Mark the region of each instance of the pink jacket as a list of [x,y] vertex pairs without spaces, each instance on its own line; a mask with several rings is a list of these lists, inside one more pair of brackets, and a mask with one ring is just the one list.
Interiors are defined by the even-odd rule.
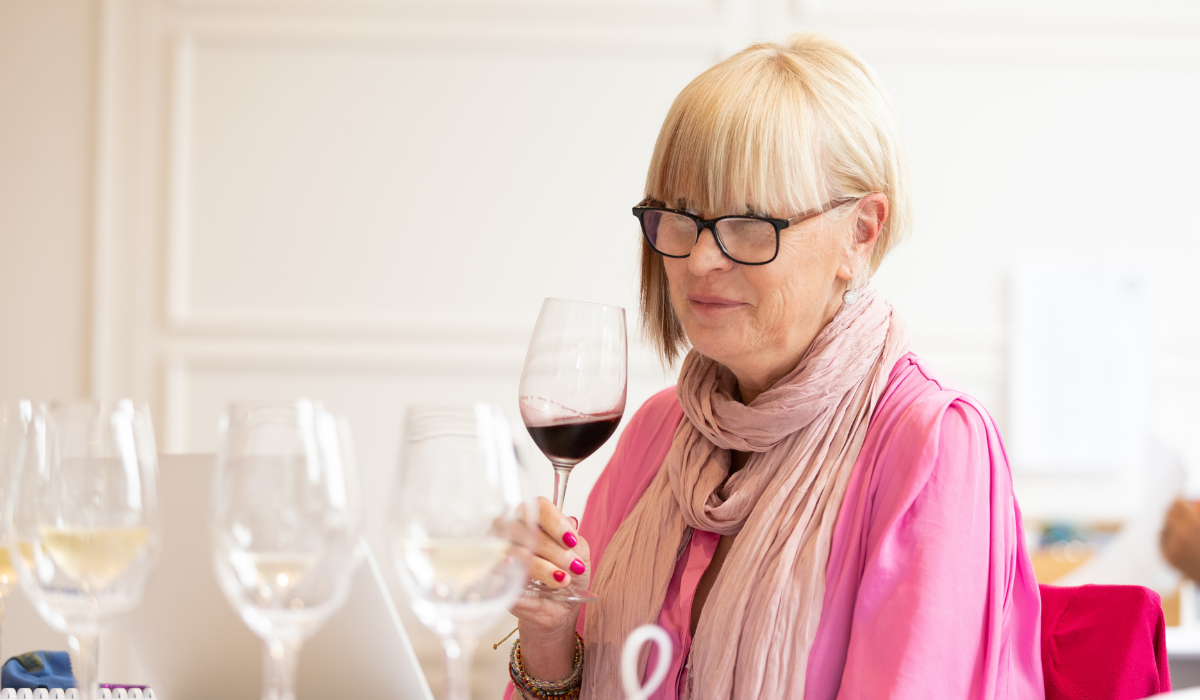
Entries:
[[[974,399],[937,378],[911,353],[896,363],[872,420],[838,516],[826,571],[826,587],[821,619],[807,666],[806,699],[815,700],[951,698],[1041,700],[1044,696],[1039,637],[1040,596],[1025,541],[1006,456],[991,418]],[[591,546],[593,567],[620,565],[603,559],[604,548],[659,469],[683,414],[673,388],[649,399],[625,428],[613,456],[590,494],[579,530]],[[674,638],[676,648],[668,680],[653,697],[670,700],[681,696],[690,638],[690,614],[695,590],[720,537],[697,530],[677,564],[658,622]]]

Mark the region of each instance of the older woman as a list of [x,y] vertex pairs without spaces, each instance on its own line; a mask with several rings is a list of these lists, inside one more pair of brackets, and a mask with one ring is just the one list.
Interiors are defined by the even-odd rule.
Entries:
[[518,693],[531,697],[617,697],[622,640],[637,626],[654,621],[676,638],[676,653],[660,698],[1042,698],[1038,595],[1002,446],[990,416],[975,400],[943,381],[909,351],[905,327],[890,305],[865,284],[885,256],[909,231],[911,216],[905,154],[894,114],[873,72],[847,48],[820,35],[801,35],[783,45],[757,44],[707,70],[681,92],[665,120],[651,161],[645,199],[634,210],[643,230],[642,311],[647,331],[670,361],[690,342],[677,387],[654,396],[633,417],[589,499],[579,526],[545,502],[532,576],[562,587],[581,577],[600,598],[586,608],[525,598],[515,606],[521,634],[512,674]]

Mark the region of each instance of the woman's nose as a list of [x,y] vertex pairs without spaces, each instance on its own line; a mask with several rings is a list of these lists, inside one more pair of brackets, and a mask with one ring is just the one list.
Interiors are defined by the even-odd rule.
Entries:
[[722,251],[710,229],[706,228],[700,232],[699,237],[688,258],[690,271],[695,275],[700,276],[715,270],[723,270],[731,268],[733,263]]

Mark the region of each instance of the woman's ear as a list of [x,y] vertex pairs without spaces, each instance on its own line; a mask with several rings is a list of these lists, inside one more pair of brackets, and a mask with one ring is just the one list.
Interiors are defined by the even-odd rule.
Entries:
[[849,282],[855,279],[870,256],[888,215],[888,197],[881,193],[875,193],[865,197],[858,203],[852,223],[853,228],[852,237],[847,248],[847,259],[838,269],[838,277]]

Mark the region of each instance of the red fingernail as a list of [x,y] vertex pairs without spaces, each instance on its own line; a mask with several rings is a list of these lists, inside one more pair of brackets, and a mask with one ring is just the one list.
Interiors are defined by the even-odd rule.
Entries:
[[571,572],[577,575],[582,575],[585,571],[585,566],[583,562],[579,559],[575,559],[570,565]]
[[566,576],[566,573],[560,570],[553,571],[553,578],[559,583],[563,582]]
[[566,532],[563,536],[563,540],[564,544],[569,547],[574,548],[578,543],[577,537],[571,532]]

